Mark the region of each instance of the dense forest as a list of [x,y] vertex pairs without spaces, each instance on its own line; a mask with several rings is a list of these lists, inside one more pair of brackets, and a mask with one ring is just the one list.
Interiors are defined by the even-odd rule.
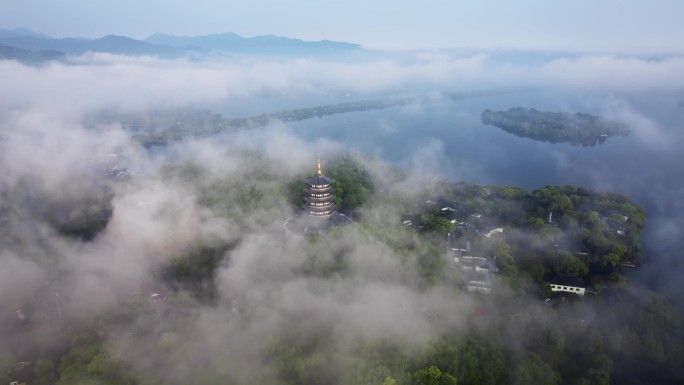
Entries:
[[594,146],[598,143],[603,143],[607,137],[619,135],[626,135],[630,132],[625,125],[585,113],[544,112],[531,108],[517,107],[504,111],[485,110],[480,117],[484,124],[495,126],[517,136],[553,143],[569,143],[575,146]]
[[[164,165],[159,183],[184,192],[183,204],[197,203],[204,224],[208,211],[230,230],[231,237],[197,238],[184,247],[160,247],[168,255],[153,271],[154,290],[120,296],[96,316],[85,312],[60,314],[38,307],[43,291],[35,292],[36,303],[20,304],[23,319],[3,319],[2,328],[16,327],[25,348],[0,355],[0,383],[22,379],[29,384],[103,384],[118,385],[234,383],[388,385],[415,384],[550,384],[672,383],[684,379],[684,343],[678,332],[680,316],[664,297],[634,284],[622,274],[625,266],[649,262],[640,252],[639,235],[645,223],[645,212],[627,196],[570,186],[548,186],[531,192],[521,188],[443,182],[406,189],[413,176],[347,156],[325,162],[324,172],[333,179],[338,207],[356,221],[313,237],[293,237],[280,225],[286,217],[300,213],[302,183],[307,174],[289,175],[270,168],[267,155],[257,151],[241,151],[237,174],[217,173],[210,167],[187,161]],[[117,219],[113,192],[135,182],[131,179],[106,181],[81,204],[73,200],[61,211],[55,209],[61,202],[45,202],[35,214],[64,237],[85,247],[105,236]],[[464,276],[447,256],[447,235],[469,241],[476,256],[495,257],[499,270],[491,294],[469,293],[463,289]],[[553,301],[547,282],[554,275],[569,275],[582,279],[594,294]],[[170,223],[180,238],[191,230],[179,227],[187,219],[172,206],[162,205],[152,218]],[[33,326],[43,317],[67,318],[50,329],[52,334]],[[481,235],[493,226],[504,231],[495,237]],[[411,227],[401,222],[407,213],[416,219]],[[54,283],[67,278],[63,270],[52,277]],[[20,245],[22,239],[2,239]],[[150,202],[134,210],[147,210]]]

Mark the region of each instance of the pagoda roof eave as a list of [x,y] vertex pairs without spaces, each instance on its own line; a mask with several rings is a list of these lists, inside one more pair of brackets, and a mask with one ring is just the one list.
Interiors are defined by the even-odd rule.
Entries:
[[311,186],[312,185],[331,185],[333,181],[329,178],[321,174],[315,174],[306,180],[306,183]]

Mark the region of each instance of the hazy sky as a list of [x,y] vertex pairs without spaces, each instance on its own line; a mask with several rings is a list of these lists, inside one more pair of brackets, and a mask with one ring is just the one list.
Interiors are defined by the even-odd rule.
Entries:
[[326,39],[356,42],[370,48],[494,48],[501,47],[563,49],[589,51],[642,52],[682,51],[684,0],[639,1],[635,0],[581,0],[563,1],[541,0],[485,0],[481,1],[443,0],[410,1],[398,0],[350,0],[340,1],[318,0],[252,0],[248,1],[214,0],[135,0],[0,0],[0,28],[22,27],[60,37],[69,36],[98,37],[109,34],[119,34],[143,38],[155,32],[192,35],[232,31],[245,36],[273,34],[312,40]]

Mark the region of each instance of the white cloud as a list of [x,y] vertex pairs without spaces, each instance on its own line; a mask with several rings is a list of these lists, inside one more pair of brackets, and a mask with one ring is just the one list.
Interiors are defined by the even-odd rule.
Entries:
[[598,89],[641,92],[659,90],[670,91],[684,89],[684,57],[671,57],[658,60],[651,60],[640,58],[624,58],[612,56],[587,56],[574,59],[557,59],[540,68],[540,79],[550,83],[571,87]]

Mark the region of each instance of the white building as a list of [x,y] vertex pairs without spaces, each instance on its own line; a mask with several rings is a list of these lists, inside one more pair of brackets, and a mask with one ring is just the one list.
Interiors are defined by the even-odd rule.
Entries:
[[581,278],[570,276],[557,276],[552,279],[549,282],[552,292],[559,292],[572,293],[580,296],[584,296],[586,290],[586,286]]

